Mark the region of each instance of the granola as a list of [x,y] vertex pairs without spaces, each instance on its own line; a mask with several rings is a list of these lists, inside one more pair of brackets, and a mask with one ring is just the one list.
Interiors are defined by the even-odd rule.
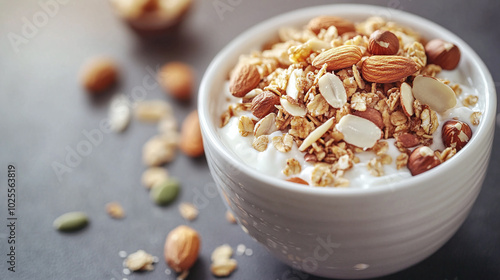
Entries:
[[[440,146],[441,140],[435,142],[436,137],[440,137],[440,124],[460,114],[443,114],[454,109],[457,100],[461,101],[458,106],[476,109],[480,98],[472,93],[462,97],[463,87],[444,78],[436,78],[447,66],[430,63],[426,53],[425,40],[413,30],[378,17],[372,17],[354,24],[355,30],[347,32],[332,25],[313,30],[306,26],[301,29],[287,27],[280,29],[278,38],[265,46],[263,50],[241,55],[235,69],[248,65],[257,68],[261,79],[257,86],[232,103],[221,115],[221,128],[227,126],[232,118],[238,118],[237,124],[239,135],[251,139],[250,145],[261,154],[274,149],[287,158],[285,164],[280,166],[281,173],[287,177],[306,179],[309,185],[341,187],[350,185],[350,181],[346,175],[360,164],[364,166],[372,176],[380,177],[392,172],[406,169],[411,151],[421,145],[431,147],[442,162],[450,159],[457,152],[447,147]],[[393,32],[396,45],[394,55],[377,55],[371,47],[370,35],[378,30]],[[475,126],[479,124],[481,112],[470,110],[467,116],[471,120],[461,119]],[[421,90],[418,96],[414,93],[417,81],[436,92],[436,97]],[[245,87],[245,81],[240,79],[238,86]],[[307,178],[301,173],[309,167]],[[273,145],[268,148],[269,141]]]

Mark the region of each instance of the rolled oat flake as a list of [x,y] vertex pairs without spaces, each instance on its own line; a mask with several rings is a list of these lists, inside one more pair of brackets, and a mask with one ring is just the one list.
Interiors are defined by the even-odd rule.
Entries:
[[76,231],[85,227],[88,223],[88,216],[83,212],[69,212],[60,216],[54,220],[53,224],[54,228],[60,231],[64,231],[68,232],[72,231]]

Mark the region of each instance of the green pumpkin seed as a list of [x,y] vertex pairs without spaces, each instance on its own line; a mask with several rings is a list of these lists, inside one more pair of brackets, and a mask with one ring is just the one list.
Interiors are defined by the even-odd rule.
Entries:
[[160,182],[154,185],[151,190],[150,197],[156,204],[161,205],[166,205],[174,201],[178,194],[180,189],[179,181],[173,178],[171,178]]
[[88,221],[88,216],[83,212],[70,212],[62,215],[55,219],[53,223],[54,228],[60,231],[75,231],[81,229],[87,225]]

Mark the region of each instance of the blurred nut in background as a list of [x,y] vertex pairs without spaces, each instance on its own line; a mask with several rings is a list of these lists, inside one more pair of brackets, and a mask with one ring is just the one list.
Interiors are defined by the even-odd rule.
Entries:
[[118,15],[126,21],[132,29],[143,35],[158,35],[164,32],[168,32],[180,23],[192,5],[192,0],[110,0]]
[[116,81],[118,77],[118,71],[117,66],[113,60],[109,58],[105,57],[93,57],[85,62],[81,69],[80,76],[81,82],[84,88],[93,94],[101,92],[106,90],[110,88]]
[[160,84],[166,93],[170,95],[179,100],[186,100],[190,99],[193,90],[194,80],[194,72],[191,66],[181,62],[171,62],[164,65],[160,70],[158,74],[158,79]]
[[180,149],[187,155],[191,157],[197,157],[203,155],[204,151],[203,143],[200,126],[198,114],[196,110],[188,115],[184,121],[182,126],[181,135],[181,139],[179,143]]

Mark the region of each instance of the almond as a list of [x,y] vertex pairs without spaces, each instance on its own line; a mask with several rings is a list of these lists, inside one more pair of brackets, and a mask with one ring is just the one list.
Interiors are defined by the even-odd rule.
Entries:
[[259,84],[261,78],[256,66],[252,64],[246,64],[239,66],[231,76],[229,85],[229,89],[232,95],[236,97],[244,97],[247,93],[253,89]]
[[166,263],[174,270],[177,272],[183,272],[189,270],[197,260],[200,246],[200,238],[197,232],[193,229],[187,226],[181,225],[171,231],[167,236],[164,248],[164,255]]
[[393,33],[389,31],[377,30],[371,34],[369,39],[368,50],[371,54],[378,55],[396,55],[399,50],[399,40],[397,36]]
[[254,129],[254,134],[255,138],[258,138],[259,136],[272,134],[270,133],[277,131],[276,122],[276,114],[274,113],[270,113],[255,124]]
[[362,52],[359,47],[351,45],[343,45],[338,47],[332,48],[321,53],[313,60],[312,65],[317,68],[321,68],[326,62],[328,71],[337,70],[348,67],[350,67],[360,61],[362,57]]
[[423,76],[418,76],[414,78],[412,90],[414,97],[422,104],[428,105],[431,109],[439,113],[442,113],[449,109],[454,108],[457,102],[456,97],[454,92],[450,87],[439,80],[433,77]]
[[414,113],[413,104],[415,99],[413,95],[411,86],[410,85],[406,83],[402,83],[400,87],[400,95],[401,105],[405,114],[409,117],[411,117]]
[[330,73],[326,73],[319,79],[318,84],[320,93],[324,98],[327,102],[329,104],[334,108],[341,108],[347,101],[347,94],[343,83],[337,75]]
[[286,95],[291,98],[295,100],[297,100],[298,96],[299,96],[299,92],[302,92],[303,90],[300,85],[300,82],[299,77],[302,77],[303,73],[303,69],[296,69],[292,71],[288,80],[286,91]]
[[472,132],[470,126],[466,123],[461,121],[455,120],[450,120],[445,123],[442,128],[442,138],[444,143],[446,147],[455,148],[457,152],[460,150],[468,143],[472,136]]
[[319,16],[310,20],[307,26],[311,31],[317,34],[323,29],[327,29],[331,26],[335,26],[339,35],[348,32],[355,32],[355,27],[353,23],[343,18],[332,16]]
[[252,101],[252,103],[251,110],[254,116],[258,118],[262,118],[276,110],[275,106],[280,104],[280,97],[274,93],[270,91],[263,91],[263,92],[256,96]]
[[115,63],[112,59],[104,57],[94,57],[85,62],[81,70],[80,75],[81,82],[84,88],[91,93],[94,94],[104,91],[110,88],[116,81],[118,76],[118,72],[117,67]]
[[368,108],[364,111],[355,111],[351,113],[354,115],[366,119],[372,122],[378,127],[381,129],[383,129],[385,125],[384,124],[383,120],[382,115],[378,110],[372,108]]
[[334,117],[332,117],[321,125],[319,126],[306,137],[299,148],[299,151],[304,151],[315,142],[328,131],[333,124],[334,122]]
[[363,61],[361,72],[363,77],[366,81],[378,83],[389,83],[396,82],[402,80],[418,71],[418,66],[412,59],[400,56],[392,56],[379,55],[375,56],[372,56]]
[[438,65],[443,69],[447,70],[451,70],[455,69],[458,65],[461,57],[461,52],[457,46],[449,42],[444,41],[440,39],[435,39],[430,41],[425,45],[425,49],[427,57],[430,63]]
[[284,98],[280,98],[280,103],[284,110],[293,116],[297,116],[302,117],[306,115],[307,111],[308,110],[304,107],[290,102],[286,99]]
[[420,174],[433,168],[439,165],[441,162],[440,160],[430,148],[426,146],[422,146],[414,150],[410,156],[408,160],[407,166],[413,176]]
[[160,84],[165,92],[169,94],[175,98],[181,100],[186,100],[190,99],[193,90],[194,84],[194,72],[192,68],[187,64],[180,62],[170,62],[161,68],[158,74],[158,79]]
[[204,151],[203,143],[198,115],[196,110],[188,115],[184,121],[182,126],[180,143],[179,144],[181,150],[187,155],[191,157],[197,157],[203,155]]
[[349,114],[342,117],[339,122],[336,126],[337,130],[341,132],[344,137],[344,141],[352,145],[362,148],[369,148],[373,147],[376,143],[382,136],[382,131],[375,123],[364,118],[360,117],[350,114]]
[[308,182],[298,177],[293,177],[286,179],[286,181],[296,183],[298,184],[309,185]]
[[395,136],[396,141],[400,143],[405,148],[410,148],[416,146],[420,143],[418,138],[416,135],[409,133],[402,133],[400,134]]

